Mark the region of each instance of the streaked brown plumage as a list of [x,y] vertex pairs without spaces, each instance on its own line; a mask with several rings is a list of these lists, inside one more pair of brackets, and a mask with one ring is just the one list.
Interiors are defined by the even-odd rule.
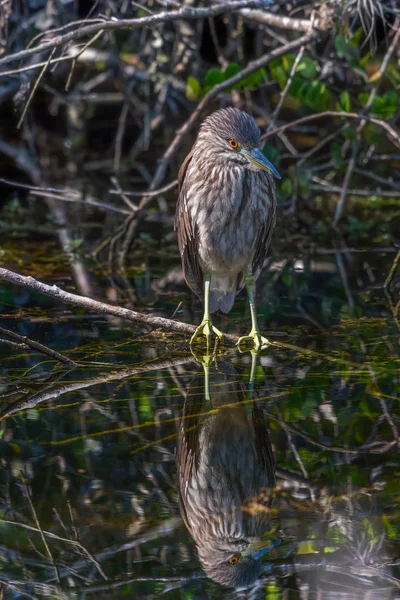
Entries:
[[[272,174],[279,175],[260,150],[261,140],[259,128],[252,117],[234,108],[218,110],[204,120],[194,145],[183,163],[179,173],[179,194],[175,221],[184,274],[189,287],[201,298],[205,295],[205,314],[201,327],[212,327],[209,313],[219,309],[226,313],[231,310],[236,295],[246,283],[249,290],[260,273],[268,250],[275,221],[276,203],[275,188]],[[253,321],[253,330],[261,339],[256,322]],[[252,305],[252,295],[249,291],[249,300]],[[206,287],[208,281],[209,293]]]
[[[177,454],[178,484],[182,517],[196,545],[201,563],[208,576],[220,584],[230,587],[250,586],[259,575],[261,566],[259,556],[271,548],[270,542],[260,544],[261,537],[271,528],[271,517],[270,508],[275,480],[275,462],[268,434],[266,420],[263,412],[256,402],[246,404],[244,390],[234,369],[227,363],[219,363],[218,370],[210,367],[208,392],[202,375],[196,376],[189,387],[185,402]],[[211,407],[218,411],[207,414]],[[210,407],[206,398],[209,392]]]

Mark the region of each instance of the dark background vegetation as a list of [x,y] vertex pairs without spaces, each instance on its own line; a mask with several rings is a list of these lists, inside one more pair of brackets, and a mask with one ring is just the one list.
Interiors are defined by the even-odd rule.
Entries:
[[[277,486],[273,517],[281,544],[268,558],[260,582],[244,597],[274,600],[286,598],[397,598],[399,593],[400,503],[399,472],[399,276],[395,267],[384,289],[400,244],[400,37],[398,4],[394,1],[253,2],[189,3],[167,0],[155,2],[0,1],[0,266],[105,302],[189,323],[199,322],[201,308],[184,285],[173,225],[177,170],[194,140],[200,120],[218,107],[233,105],[254,115],[265,138],[264,152],[279,170],[277,228],[258,288],[260,324],[274,345],[259,358],[254,396],[266,415],[277,464]],[[176,484],[175,448],[184,398],[197,367],[184,335],[159,331],[70,307],[18,286],[1,283],[0,570],[3,597],[205,598],[238,597],[207,580],[201,571],[194,546],[179,517]],[[250,322],[241,296],[228,318],[219,316],[218,327],[233,334],[246,333]],[[228,348],[225,355],[247,386],[251,359]],[[59,359],[29,345],[33,339],[62,354]],[[10,332],[30,339],[10,338]]]

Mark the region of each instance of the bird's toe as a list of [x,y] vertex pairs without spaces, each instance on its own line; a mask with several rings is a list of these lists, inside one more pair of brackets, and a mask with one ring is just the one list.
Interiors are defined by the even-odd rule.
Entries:
[[249,335],[240,337],[236,345],[239,351],[243,352],[247,351],[248,347],[251,346],[253,347],[251,348],[257,352],[262,350],[268,347],[272,343],[268,339],[264,337],[257,331],[251,331]]

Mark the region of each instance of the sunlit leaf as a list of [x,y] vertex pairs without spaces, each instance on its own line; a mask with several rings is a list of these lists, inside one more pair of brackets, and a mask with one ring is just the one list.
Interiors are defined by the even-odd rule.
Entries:
[[186,98],[191,101],[193,101],[197,100],[199,96],[201,91],[201,87],[199,81],[195,78],[191,76],[189,76],[187,80],[186,91]]

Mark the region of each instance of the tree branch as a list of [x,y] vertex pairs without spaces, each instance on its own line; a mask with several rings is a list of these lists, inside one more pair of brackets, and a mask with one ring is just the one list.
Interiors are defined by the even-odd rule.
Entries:
[[170,367],[195,362],[195,358],[190,354],[183,356],[178,356],[174,358],[160,359],[147,363],[128,368],[124,368],[113,372],[94,376],[80,381],[51,386],[45,386],[44,390],[10,403],[0,409],[0,420],[20,411],[36,407],[39,404],[50,399],[56,399],[68,393],[88,388],[97,385],[121,380],[130,377],[148,372],[170,368]]
[[41,353],[54,359],[59,361],[64,364],[75,366],[75,363],[69,358],[58,352],[53,350],[42,344],[25,336],[20,335],[11,331],[4,329],[0,327],[0,334],[15,340],[26,347],[36,350]]
[[[196,326],[160,317],[147,315],[131,310],[108,304],[75,294],[64,291],[55,285],[50,286],[37,280],[30,276],[23,276],[4,268],[0,268],[0,279],[3,279],[15,285],[24,287],[45,295],[50,296],[66,304],[86,308],[87,310],[101,314],[107,314],[121,318],[136,323],[140,323],[163,329],[167,331],[173,331],[178,333],[193,334]],[[236,339],[234,336],[225,336],[231,338]]]
[[[62,35],[57,35],[50,40],[32,48],[26,49],[4,57],[0,59],[0,66],[13,62],[24,60],[39,53],[51,50],[73,40],[74,41],[86,36],[93,35],[101,31],[112,31],[120,29],[128,29],[132,30],[144,27],[154,27],[165,22],[189,19],[202,19],[208,17],[213,17],[243,8],[252,7],[260,8],[264,4],[258,0],[234,0],[236,1],[213,5],[209,7],[193,8],[184,7],[175,11],[163,11],[157,14],[147,17],[132,19],[119,19],[101,20],[85,25],[78,21],[75,24],[78,28]],[[56,32],[51,30],[45,33],[47,37]],[[0,77],[4,74],[0,73]]]
[[262,135],[262,139],[264,140],[269,138],[292,127],[303,124],[310,121],[323,118],[328,116],[339,117],[343,117],[355,119],[361,121],[365,120],[378,126],[387,131],[391,140],[396,146],[400,148],[400,133],[388,123],[382,120],[364,115],[342,111],[327,110],[322,112],[304,116],[300,118],[276,128]]
[[308,32],[315,27],[318,28],[318,23],[313,24],[311,20],[290,18],[290,17],[273,14],[262,10],[257,10],[247,8],[239,10],[239,13],[244,17],[249,20],[255,21],[259,23],[277,27],[283,29],[307,33]]

